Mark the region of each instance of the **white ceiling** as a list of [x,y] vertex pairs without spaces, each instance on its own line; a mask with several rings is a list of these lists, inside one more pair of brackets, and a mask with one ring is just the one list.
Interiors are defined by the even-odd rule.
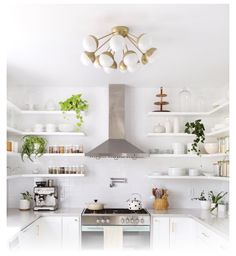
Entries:
[[[106,85],[110,83],[123,83],[138,86],[152,86],[181,87],[185,86],[192,87],[220,87],[228,85],[229,40],[228,5],[31,5],[12,8],[9,18],[8,80],[9,84],[40,86],[46,85],[59,86],[87,86]],[[130,27],[131,33],[140,34],[144,32],[153,35],[159,53],[154,64],[142,67],[138,72],[125,74],[118,72],[111,74],[107,74],[92,67],[83,66],[80,61],[80,55],[82,51],[82,38],[88,34],[93,34],[98,37],[108,33],[114,25],[125,25]]]

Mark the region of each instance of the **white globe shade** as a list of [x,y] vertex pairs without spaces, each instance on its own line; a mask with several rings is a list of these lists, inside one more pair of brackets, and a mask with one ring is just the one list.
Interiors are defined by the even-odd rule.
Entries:
[[98,40],[96,39],[97,38],[91,35],[88,36],[86,36],[83,40],[83,46],[85,50],[89,52],[93,52],[96,51],[96,50],[98,46]]
[[114,69],[109,67],[104,67],[104,69],[105,73],[109,74],[114,72]]
[[134,64],[127,66],[127,70],[130,72],[134,72],[138,70],[140,66],[140,65],[141,64],[138,63]]
[[144,53],[147,49],[151,48],[151,47],[153,43],[152,37],[151,36],[146,34],[142,34],[138,39],[138,46]]
[[133,65],[138,62],[138,57],[136,53],[130,51],[130,53],[126,54],[125,55],[123,60],[125,64],[125,65],[129,66]]
[[83,53],[82,53],[80,58],[83,65],[88,66],[91,64],[92,64],[92,62],[88,56],[84,51]]
[[104,67],[108,67],[112,66],[112,65],[114,61],[112,57],[111,53],[107,52],[102,53],[99,57],[99,60],[100,64]]
[[124,49],[125,45],[125,40],[123,36],[119,35],[115,35],[110,39],[109,43],[110,47],[113,51],[122,51]]

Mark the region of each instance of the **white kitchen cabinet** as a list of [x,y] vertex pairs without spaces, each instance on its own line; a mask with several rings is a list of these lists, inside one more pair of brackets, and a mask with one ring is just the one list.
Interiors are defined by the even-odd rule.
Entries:
[[226,250],[228,247],[228,241],[209,229],[203,225],[199,223],[197,223],[196,226],[196,242],[199,249],[207,249],[222,250]]
[[33,249],[37,248],[39,240],[39,233],[40,219],[37,220],[28,226],[19,233],[19,248],[22,250],[26,250]]
[[52,216],[48,217],[41,217],[39,220],[39,228],[38,239],[42,249],[59,249],[61,248],[62,240],[62,218],[60,217],[54,216],[50,217]]
[[62,220],[62,248],[65,249],[75,250],[80,248],[80,218],[78,217],[63,217]]
[[184,217],[171,217],[170,220],[170,248],[173,249],[189,249],[193,247],[195,243],[195,224],[192,218]]
[[154,250],[163,249],[168,249],[169,247],[169,225],[170,219],[166,217],[154,217],[152,220],[152,240],[151,245]]

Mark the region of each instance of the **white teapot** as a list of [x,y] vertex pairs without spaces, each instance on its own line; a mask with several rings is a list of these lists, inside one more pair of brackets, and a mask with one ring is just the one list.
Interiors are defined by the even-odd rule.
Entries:
[[135,194],[132,194],[130,198],[127,200],[128,204],[128,209],[134,211],[141,210],[142,208],[141,195],[137,193],[133,193]]

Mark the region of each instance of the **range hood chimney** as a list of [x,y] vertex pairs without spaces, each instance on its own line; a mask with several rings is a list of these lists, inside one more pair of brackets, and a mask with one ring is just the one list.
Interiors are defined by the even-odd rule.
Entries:
[[114,158],[143,158],[149,156],[147,154],[135,146],[128,142],[125,138],[125,86],[118,84],[109,85],[109,139],[84,155],[97,158],[107,158],[105,157]]

